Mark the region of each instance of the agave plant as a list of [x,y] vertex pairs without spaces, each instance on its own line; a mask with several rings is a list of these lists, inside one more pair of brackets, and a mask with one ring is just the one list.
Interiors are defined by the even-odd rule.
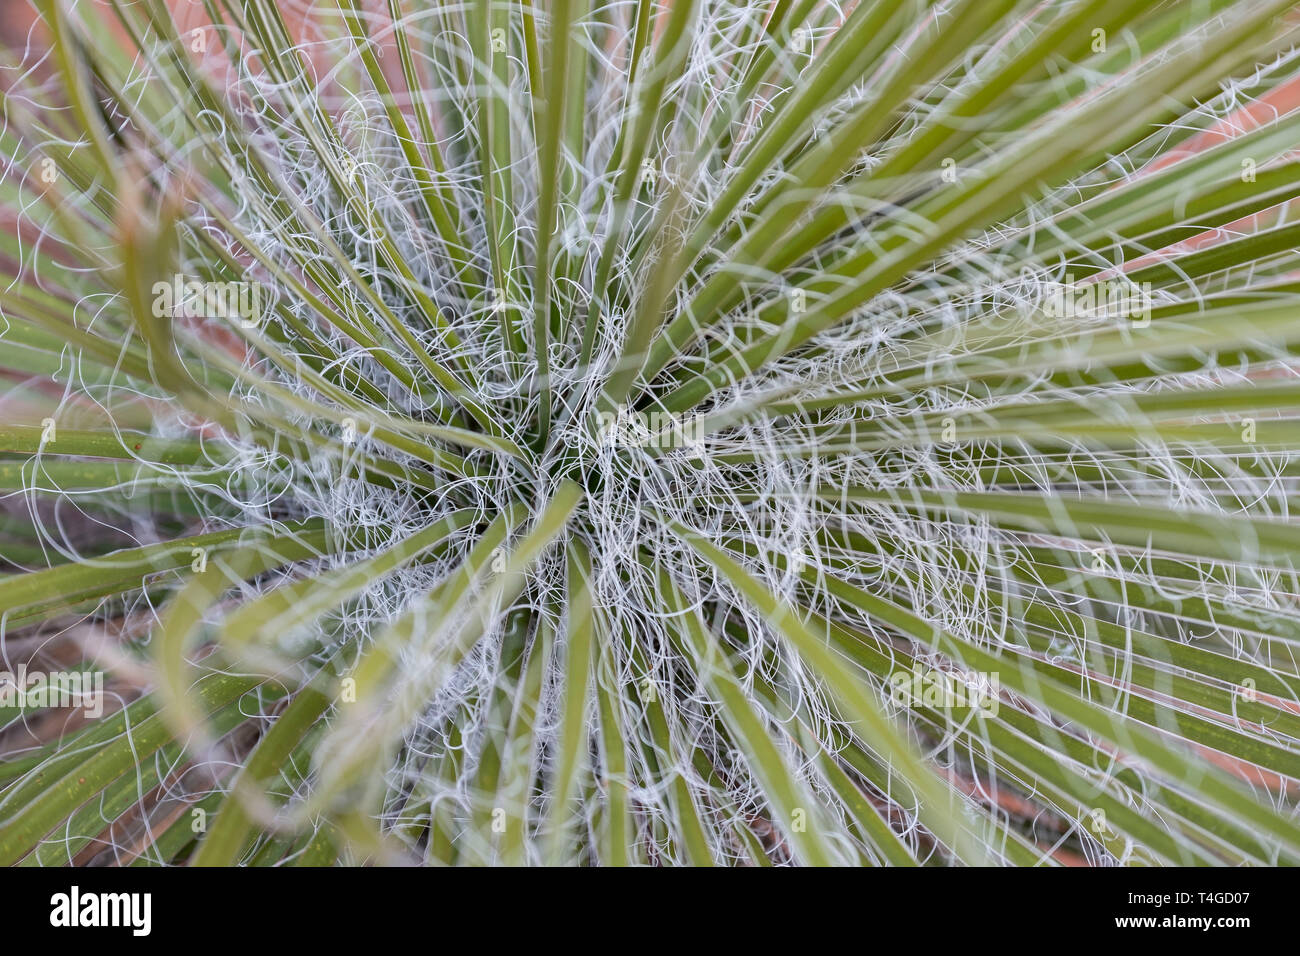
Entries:
[[1288,0],[1146,4],[1117,0],[749,0],[285,4],[208,0],[178,13],[159,0],[36,0],[40,19],[4,67],[3,229],[0,583],[0,862],[230,865],[363,863],[1266,864],[1300,862],[1295,781],[1300,780],[1300,527],[1291,518],[1300,447],[1298,228],[1288,203],[1300,192],[1300,63]]

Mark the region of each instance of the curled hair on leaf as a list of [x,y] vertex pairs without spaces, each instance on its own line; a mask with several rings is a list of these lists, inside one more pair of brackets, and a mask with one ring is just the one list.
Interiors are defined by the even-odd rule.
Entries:
[[1300,863],[1296,528],[1300,393],[1296,372],[1300,68],[1291,3],[1269,0],[1151,6],[1102,0],[857,3],[679,0],[337,4],[299,10],[262,0],[169,10],[164,2],[37,0],[30,41],[4,55],[0,253],[0,404],[0,655],[29,667],[62,660],[107,677],[104,707],[78,713],[0,693],[0,862],[188,865],[381,864],[1235,865]]

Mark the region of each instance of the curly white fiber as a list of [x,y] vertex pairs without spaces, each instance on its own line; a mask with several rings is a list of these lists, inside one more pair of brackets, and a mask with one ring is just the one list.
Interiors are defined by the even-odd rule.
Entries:
[[[358,15],[368,39],[350,37],[348,13],[306,20],[301,37],[273,52],[234,22],[202,29],[201,71],[222,112],[180,85],[175,36],[149,30],[102,120],[157,197],[179,197],[177,275],[255,281],[272,304],[256,325],[175,319],[175,356],[238,425],[204,433],[205,460],[178,465],[141,458],[114,483],[50,494],[39,453],[13,492],[53,561],[88,561],[68,518],[112,526],[122,544],[147,545],[175,534],[137,506],[158,493],[185,504],[192,533],[323,522],[329,545],[254,575],[203,612],[204,654],[223,643],[227,617],[290,582],[344,571],[446,521],[459,522],[443,541],[281,633],[240,634],[231,674],[255,661],[293,688],[325,672],[360,673],[388,634],[402,634],[382,708],[353,728],[343,704],[278,774],[279,802],[247,804],[264,833],[244,854],[292,861],[355,812],[374,826],[377,843],[346,842],[353,858],[553,862],[555,841],[574,833],[575,859],[594,863],[614,786],[623,789],[644,860],[691,862],[683,820],[694,816],[714,862],[801,859],[754,755],[739,746],[725,701],[681,636],[697,615],[726,650],[744,706],[760,718],[835,863],[886,862],[854,816],[878,814],[913,858],[962,856],[928,825],[887,740],[864,739],[826,680],[780,627],[689,535],[720,543],[775,600],[856,634],[887,671],[844,659],[960,797],[955,826],[996,861],[1050,859],[1067,844],[1092,863],[1122,860],[1136,849],[1089,826],[1089,801],[1002,758],[1024,735],[1170,840],[1159,853],[1201,859],[1200,815],[1162,825],[1172,787],[1197,785],[1141,776],[1112,745],[1024,690],[1005,689],[999,703],[1018,723],[998,737],[979,716],[926,718],[890,694],[889,672],[964,670],[953,646],[1013,657],[1034,674],[1067,680],[1097,710],[1181,733],[1162,701],[1196,673],[1159,650],[1198,647],[1290,682],[1295,664],[1277,621],[1296,621],[1292,567],[1188,555],[1099,536],[1064,511],[1028,525],[960,497],[995,490],[1286,521],[1297,475],[1290,442],[1201,440],[1197,431],[1237,415],[1213,405],[1214,389],[1295,378],[1288,338],[1206,346],[1193,363],[1145,349],[1141,317],[1101,307],[1052,316],[1051,297],[1149,270],[1144,315],[1169,324],[1224,296],[1294,303],[1289,249],[1237,271],[1186,274],[1165,230],[1088,232],[1089,203],[1152,175],[1183,132],[1233,122],[1265,92],[1299,76],[1296,51],[1278,44],[1210,99],[1126,139],[1090,169],[1027,195],[894,276],[886,270],[949,221],[945,186],[1015,174],[1026,141],[1047,147],[1102,98],[1162,77],[1232,25],[1226,10],[1117,72],[1105,55],[1084,55],[1069,72],[1042,71],[974,116],[959,111],[1075,5],[1003,4],[1018,11],[913,92],[866,148],[824,170],[827,145],[870,112],[912,56],[938,55],[937,31],[972,28],[967,3],[904,3],[883,24],[898,49],[833,88],[801,132],[735,199],[732,192],[771,122],[854,15],[850,6],[810,4],[799,38],[768,35],[769,4],[689,3],[677,49],[634,56],[638,2],[577,6],[569,54],[586,73],[564,81],[579,100],[557,118],[532,87],[531,47],[548,34],[554,13],[472,3],[427,5],[398,19],[421,87],[395,104],[367,75],[367,55],[399,86],[395,24],[387,13]],[[624,778],[612,778],[599,730],[584,730],[566,806],[544,782],[564,771],[573,619],[567,549],[575,541],[589,550],[597,653],[590,673],[627,738]],[[47,292],[71,305],[77,330],[114,340],[129,301],[102,281],[117,253],[107,238],[56,277],[40,250],[67,226],[32,199],[10,295]],[[62,354],[56,417],[68,429],[146,406],[158,437],[189,440],[201,432],[197,414],[158,383],[80,373],[74,346]],[[530,528],[572,481],[583,491],[573,513],[504,597],[480,574],[451,607],[437,603],[491,525],[523,504]],[[71,146],[55,85],[35,48],[9,81],[8,117],[35,157]],[[227,793],[249,747],[213,724],[205,782],[161,772],[163,799],[142,809],[134,839],[177,801]],[[929,646],[826,584],[831,578],[904,609],[950,642]],[[626,183],[640,93],[663,83],[636,184]],[[96,225],[107,182],[67,191],[65,217]],[[940,122],[974,144],[958,163],[923,146]],[[1246,784],[1293,820],[1290,789],[1253,770]],[[1081,90],[1026,127],[1020,108],[1074,84]],[[666,344],[661,360],[611,405],[610,386]],[[450,391],[430,363],[473,372],[470,399]],[[503,814],[528,821],[515,858],[494,827]],[[1295,155],[1263,135],[1259,171],[1291,164]],[[1201,392],[1208,405],[1167,413],[1154,399]],[[288,446],[307,433],[325,437],[296,457],[264,439],[268,428]],[[1250,725],[1251,734],[1293,754],[1291,731]],[[121,612],[153,611],[156,596],[144,588],[124,596]],[[546,129],[560,128],[554,182],[544,165]],[[771,56],[744,101],[738,69]],[[133,841],[117,833],[99,856],[128,859]],[[431,187],[407,150],[441,160]],[[596,726],[608,718],[596,689],[581,711]],[[655,30],[674,29],[671,4],[653,8]],[[850,773],[864,806],[850,809],[840,788]],[[466,40],[481,16],[505,33]],[[900,172],[889,161],[915,146],[918,165]],[[454,242],[431,219],[431,203],[457,228]],[[1179,242],[1204,229],[1179,217]],[[426,109],[437,143],[411,117]],[[449,428],[489,436],[468,445]]]

